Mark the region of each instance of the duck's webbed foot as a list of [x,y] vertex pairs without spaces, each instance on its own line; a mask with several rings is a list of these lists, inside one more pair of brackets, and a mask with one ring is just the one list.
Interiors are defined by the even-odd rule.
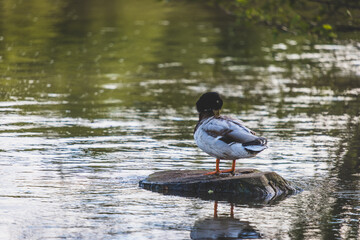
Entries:
[[235,175],[235,170],[236,160],[233,160],[232,167],[231,169],[223,170],[219,170],[220,159],[216,159],[216,167],[215,171],[210,172],[203,174],[206,175],[219,175],[221,173],[232,173],[230,174]]
[[222,173],[232,173],[230,174],[235,175],[235,170],[231,169],[226,169],[228,170],[223,170],[219,172]]
[[219,166],[220,162],[220,159],[216,159],[216,167],[215,171],[206,173],[203,175],[215,175],[213,174],[218,175],[220,174]]

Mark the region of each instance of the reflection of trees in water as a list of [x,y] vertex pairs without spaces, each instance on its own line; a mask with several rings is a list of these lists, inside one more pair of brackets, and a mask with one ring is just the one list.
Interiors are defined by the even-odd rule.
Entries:
[[339,232],[345,232],[345,235],[356,236],[360,236],[360,215],[359,211],[360,203],[360,138],[360,120],[358,115],[356,116],[351,116],[348,121],[345,132],[342,135],[337,152],[337,156],[335,160],[334,166],[330,173],[337,181],[335,196],[336,194],[336,199],[332,207],[330,214],[333,218],[337,218],[338,220],[334,222],[329,230],[334,236],[330,237],[338,237]]
[[332,170],[332,175],[336,175],[342,185],[347,185],[352,182],[358,180],[358,175],[360,172],[360,122],[359,115],[355,117],[350,117],[347,124],[345,132],[343,133],[339,142],[338,148],[336,152],[336,161]]
[[345,131],[340,134],[340,139],[338,144],[334,150],[336,156],[331,163],[331,169],[329,175],[326,179],[319,179],[317,183],[317,187],[310,192],[303,194],[298,200],[295,215],[297,217],[289,234],[295,239],[303,239],[310,236],[311,237],[326,239],[354,239],[360,236],[360,214],[359,214],[360,200],[360,123],[358,115],[355,116],[350,116]]

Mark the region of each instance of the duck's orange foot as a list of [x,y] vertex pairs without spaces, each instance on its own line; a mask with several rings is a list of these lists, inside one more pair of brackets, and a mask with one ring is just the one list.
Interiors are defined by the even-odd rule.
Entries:
[[220,171],[214,171],[206,173],[203,175],[218,175],[222,172]]
[[218,175],[222,173],[232,173],[230,174],[235,175],[235,171],[232,169],[226,169],[228,170],[214,171],[203,174],[206,175]]
[[206,173],[203,175],[219,175],[221,171],[219,169],[220,159],[216,159],[216,166],[215,171]]
[[230,174],[235,175],[235,170],[233,169],[229,169],[220,171],[222,173],[232,173]]
[[232,173],[230,174],[235,175],[235,168],[236,160],[233,160],[232,167],[231,169],[224,170],[220,171],[219,168],[220,159],[216,159],[216,167],[215,171],[206,173],[203,175],[219,175],[221,173]]

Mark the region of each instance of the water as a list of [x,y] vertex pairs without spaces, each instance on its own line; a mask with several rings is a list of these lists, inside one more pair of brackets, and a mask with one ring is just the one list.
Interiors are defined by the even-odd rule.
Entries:
[[[360,44],[358,39],[348,40],[345,35],[335,43],[323,42],[313,43],[304,36],[279,35],[275,37],[269,29],[248,24],[235,25],[232,20],[218,11],[199,4],[185,2],[137,1],[60,1],[12,1],[2,0],[0,20],[0,166],[0,239],[187,239],[195,235],[200,226],[223,224],[223,229],[249,229],[248,236],[270,239],[359,239],[360,201],[360,118]],[[246,125],[269,139],[270,148],[255,158],[238,161],[237,167],[252,167],[266,171],[275,171],[305,190],[301,193],[276,203],[250,204],[235,204],[231,215],[231,203],[218,202],[218,218],[214,218],[214,202],[197,198],[163,195],[140,189],[137,183],[155,171],[174,169],[214,169],[215,161],[196,147],[192,135],[197,119],[194,103],[201,94],[209,89],[222,93],[224,101],[223,113],[242,119]],[[231,162],[222,161],[221,168],[230,167]]]

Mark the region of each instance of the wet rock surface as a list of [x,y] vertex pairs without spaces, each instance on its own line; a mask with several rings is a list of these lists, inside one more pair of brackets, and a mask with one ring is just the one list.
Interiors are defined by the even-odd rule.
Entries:
[[293,194],[300,190],[296,188],[289,182],[276,173],[274,172],[262,172],[255,169],[244,168],[236,170],[235,174],[225,173],[218,175],[203,175],[208,172],[205,170],[173,170],[157,172],[150,175],[139,183],[140,187],[153,191],[178,195],[200,197],[204,198],[214,196],[249,197],[261,199],[272,199],[276,197]]

